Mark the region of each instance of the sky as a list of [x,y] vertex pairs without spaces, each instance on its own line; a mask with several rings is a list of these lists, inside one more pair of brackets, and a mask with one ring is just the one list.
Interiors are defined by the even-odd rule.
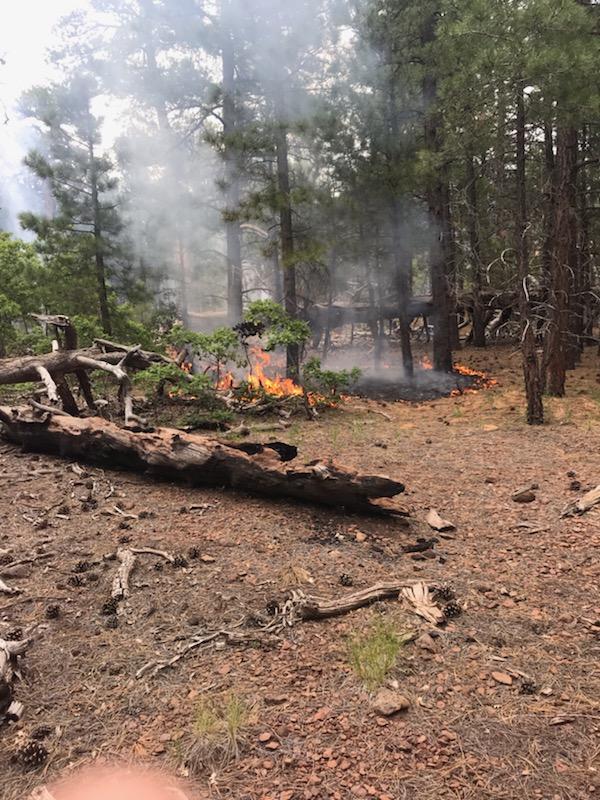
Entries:
[[55,73],[46,60],[46,51],[53,42],[55,29],[61,17],[76,9],[89,7],[87,0],[0,0],[0,58],[5,63],[0,63],[0,198],[3,205],[9,204],[11,217],[15,218],[23,201],[15,187],[15,178],[27,149],[28,130],[32,124],[19,118],[14,106],[22,93],[33,85],[45,83],[52,79]]

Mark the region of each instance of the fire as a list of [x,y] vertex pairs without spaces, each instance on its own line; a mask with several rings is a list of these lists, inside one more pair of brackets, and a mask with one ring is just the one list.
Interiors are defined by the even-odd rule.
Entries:
[[[273,366],[272,356],[257,346],[251,348],[249,361],[250,365],[249,371],[239,383],[246,386],[249,394],[263,393],[272,397],[285,397],[296,396],[300,397],[304,395],[304,391],[302,387],[295,383],[292,379],[278,375],[270,377],[266,374],[266,369]],[[217,390],[229,390],[234,388],[236,381],[233,373],[229,372],[217,382]],[[309,393],[307,395],[309,403],[313,405],[320,399]]]
[[475,378],[475,386],[467,387],[461,389],[457,388],[451,392],[451,396],[459,396],[463,394],[470,394],[475,393],[482,389],[490,388],[497,385],[498,381],[490,377],[481,371],[475,370],[465,365],[455,363],[453,368],[456,373]]

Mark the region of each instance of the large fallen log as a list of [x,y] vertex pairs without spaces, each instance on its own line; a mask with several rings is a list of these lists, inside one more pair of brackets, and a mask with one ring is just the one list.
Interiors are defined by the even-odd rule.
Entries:
[[0,408],[0,427],[4,437],[30,451],[50,453],[89,462],[130,469],[147,474],[187,481],[190,485],[207,485],[228,487],[261,495],[289,497],[350,510],[379,512],[405,515],[405,511],[371,504],[372,499],[394,497],[405,490],[402,484],[386,476],[361,474],[331,463],[315,462],[302,466],[292,466],[285,463],[295,458],[297,451],[293,446],[278,442],[265,444],[223,442],[217,439],[167,428],[137,431],[122,428],[100,417],[80,418],[47,413],[40,417],[35,417],[25,409]]

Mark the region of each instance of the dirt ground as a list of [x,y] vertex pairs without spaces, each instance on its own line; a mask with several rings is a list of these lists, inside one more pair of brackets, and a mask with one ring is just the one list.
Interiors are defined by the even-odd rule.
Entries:
[[[579,518],[560,519],[562,507],[600,480],[600,391],[593,352],[569,379],[569,397],[547,401],[549,424],[537,430],[524,425],[519,358],[509,346],[484,352],[464,351],[459,360],[497,377],[498,386],[477,393],[416,405],[355,400],[313,422],[297,421],[282,437],[299,446],[302,460],[332,455],[342,463],[401,479],[408,489],[401,501],[411,510],[410,524],[235,494],[153,482],[136,475],[76,467],[60,459],[26,454],[0,442],[0,577],[25,591],[17,597],[0,595],[0,637],[17,628],[34,635],[16,692],[27,708],[21,723],[0,729],[0,782],[3,800],[16,800],[65,771],[93,761],[132,760],[163,768],[189,780],[189,796],[266,800],[373,798],[578,799],[600,797],[600,560],[600,506]],[[401,603],[389,600],[332,620],[300,624],[276,641],[196,650],[156,677],[135,674],[146,663],[170,658],[194,634],[230,627],[300,581],[306,591],[332,598],[350,590],[339,584],[342,574],[350,577],[356,590],[382,580],[420,579],[451,582],[465,610],[438,631],[431,648],[405,644],[391,677],[411,703],[407,712],[390,718],[379,717],[349,662],[348,638],[383,617],[399,631],[430,629]],[[253,707],[236,761],[188,776],[184,762],[202,697],[222,705],[233,695]],[[187,566],[173,567],[158,556],[140,555],[129,599],[120,605],[118,628],[108,628],[101,608],[109,597],[117,563],[111,558],[120,542],[179,553],[197,549]],[[406,553],[403,547],[431,534],[423,520],[430,507],[457,525],[454,538],[439,538],[432,558]],[[50,754],[46,766],[28,773],[10,759],[17,747],[42,725],[50,728],[44,742]],[[515,489],[537,483],[535,502],[519,505],[510,498]],[[56,620],[45,617],[51,604],[61,606]],[[94,480],[96,505],[85,501]],[[42,557],[11,569],[5,563]]]

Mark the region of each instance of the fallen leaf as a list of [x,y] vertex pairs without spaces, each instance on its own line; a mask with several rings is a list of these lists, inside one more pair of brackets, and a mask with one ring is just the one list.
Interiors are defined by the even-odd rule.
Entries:
[[513,680],[511,676],[507,673],[503,672],[492,672],[491,675],[494,680],[495,681],[500,684],[510,686],[513,684]]

